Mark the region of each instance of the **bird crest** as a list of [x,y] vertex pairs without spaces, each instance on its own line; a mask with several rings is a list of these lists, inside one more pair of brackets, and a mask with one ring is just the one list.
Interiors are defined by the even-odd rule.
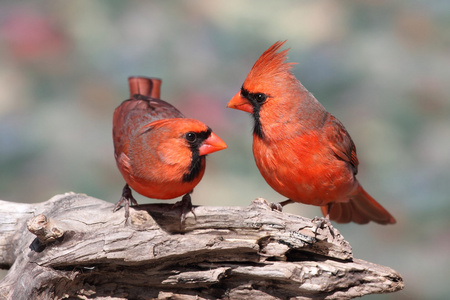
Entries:
[[292,67],[295,63],[289,63],[285,62],[287,58],[288,49],[278,52],[279,49],[283,46],[286,41],[278,41],[263,53],[255,63],[252,68],[247,77],[246,82],[253,83],[267,80],[271,81],[280,76],[282,80],[293,75],[290,71]]

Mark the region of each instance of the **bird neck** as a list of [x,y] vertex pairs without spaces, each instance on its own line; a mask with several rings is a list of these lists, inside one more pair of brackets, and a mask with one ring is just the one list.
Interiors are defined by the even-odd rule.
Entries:
[[301,86],[303,89],[297,91],[294,97],[286,97],[277,101],[270,101],[264,105],[258,116],[261,130],[263,135],[253,135],[260,139],[272,140],[272,141],[292,138],[322,127],[327,119],[328,114],[324,107],[319,103],[311,93]]

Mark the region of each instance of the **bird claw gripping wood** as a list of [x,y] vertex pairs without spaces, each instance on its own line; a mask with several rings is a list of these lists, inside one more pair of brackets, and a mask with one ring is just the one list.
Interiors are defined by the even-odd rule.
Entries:
[[295,202],[287,198],[287,200],[278,203],[276,202],[271,202],[269,205],[269,206],[272,210],[276,210],[277,211],[282,212],[283,207],[288,204],[293,203]]
[[113,209],[113,213],[114,212],[119,209],[119,207],[123,204],[124,204],[125,210],[125,223],[126,223],[129,217],[129,210],[130,202],[134,205],[138,205],[137,201],[135,199],[132,195],[131,189],[129,188],[128,184],[126,184],[123,189],[121,198],[117,203]]
[[188,193],[182,197],[182,200],[175,203],[172,207],[174,209],[180,207],[181,212],[180,215],[180,225],[181,227],[184,223],[186,218],[186,214],[189,212],[191,212],[194,216],[195,220],[197,220],[197,218],[192,205],[190,193]]
[[334,239],[335,235],[334,234],[334,229],[333,225],[332,225],[328,215],[325,217],[314,217],[312,220],[313,223],[315,223],[315,227],[313,230],[313,231],[316,237],[318,233],[318,229],[325,229],[327,226],[329,229],[330,233]]
[[280,203],[276,202],[273,202],[269,203],[269,207],[272,209],[270,210],[282,212],[283,207]]

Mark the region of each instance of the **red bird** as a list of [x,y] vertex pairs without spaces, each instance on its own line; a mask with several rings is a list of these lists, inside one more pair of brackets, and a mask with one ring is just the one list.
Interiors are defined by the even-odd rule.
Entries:
[[275,190],[289,199],[280,203],[281,206],[293,202],[321,206],[322,211],[327,218],[340,223],[352,222],[363,224],[373,221],[380,224],[394,224],[396,219],[366,192],[356,178],[358,163],[355,146],[350,136],[340,121],[330,114],[296,78],[291,71],[292,63],[285,63],[288,50],[278,51],[285,42],[277,42],[264,52],[254,65],[244,82],[241,89],[228,103],[228,107],[241,110],[252,114],[254,120],[253,137],[253,152],[257,167],[268,184]]
[[116,163],[126,183],[120,200],[115,206],[114,211],[123,203],[125,204],[125,218],[128,219],[130,202],[137,205],[136,201],[132,195],[130,187],[141,195],[151,198],[162,199],[170,199],[184,195],[180,204],[182,207],[181,222],[183,222],[187,211],[192,211],[191,199],[190,194],[203,176],[205,168],[205,155],[227,148],[226,144],[204,124],[198,120],[185,118],[175,107],[164,101],[159,99],[161,80],[152,78],[138,77],[130,77],[129,82],[131,99],[125,101],[115,109],[113,120],[113,138]]

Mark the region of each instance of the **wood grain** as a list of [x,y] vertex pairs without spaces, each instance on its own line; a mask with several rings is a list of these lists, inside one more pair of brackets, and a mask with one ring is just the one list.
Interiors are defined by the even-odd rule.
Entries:
[[400,275],[390,268],[353,258],[351,246],[336,229],[325,224],[324,228],[317,228],[318,222],[299,216],[271,210],[266,200],[259,198],[246,207],[194,207],[196,218],[188,213],[184,226],[179,223],[179,211],[170,204],[153,204],[130,208],[130,221],[125,225],[123,210],[112,213],[113,204],[81,194],[67,193],[38,204],[23,204],[0,201],[0,266],[10,269],[7,275],[0,283],[0,299],[64,299],[68,298],[89,299],[194,299],[313,299],[348,299],[374,293],[394,292],[403,289],[403,281]]

